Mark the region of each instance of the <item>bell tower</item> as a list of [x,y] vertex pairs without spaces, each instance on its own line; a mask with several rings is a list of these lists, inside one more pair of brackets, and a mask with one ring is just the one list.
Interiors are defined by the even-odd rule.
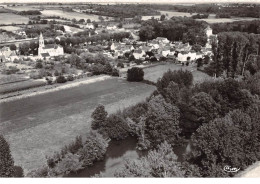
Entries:
[[39,42],[38,55],[39,56],[41,56],[41,54],[43,51],[44,45],[44,41],[42,33],[40,33]]
[[44,41],[42,33],[40,33],[39,42],[39,47],[43,48],[44,46]]

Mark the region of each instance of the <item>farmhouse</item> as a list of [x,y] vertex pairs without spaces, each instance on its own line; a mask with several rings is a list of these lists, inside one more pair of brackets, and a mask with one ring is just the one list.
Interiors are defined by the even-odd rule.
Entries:
[[44,41],[42,34],[41,32],[39,40],[38,57],[41,58],[48,58],[52,56],[56,56],[63,55],[64,53],[63,47],[59,45],[55,44],[46,44],[45,46]]

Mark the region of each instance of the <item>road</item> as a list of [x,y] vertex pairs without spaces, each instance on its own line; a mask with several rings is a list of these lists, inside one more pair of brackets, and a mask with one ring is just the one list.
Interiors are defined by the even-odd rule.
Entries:
[[141,101],[151,94],[155,87],[141,83],[130,83],[121,78],[112,78],[106,80],[71,88],[30,97],[14,101],[6,102],[0,104],[0,133],[3,133],[10,145],[10,148],[16,164],[21,166],[25,169],[25,173],[40,166],[46,162],[45,155],[49,155],[55,151],[58,151],[64,145],[69,143],[78,135],[82,135],[90,130],[91,114],[96,106],[100,103],[105,105],[107,111],[111,113]]

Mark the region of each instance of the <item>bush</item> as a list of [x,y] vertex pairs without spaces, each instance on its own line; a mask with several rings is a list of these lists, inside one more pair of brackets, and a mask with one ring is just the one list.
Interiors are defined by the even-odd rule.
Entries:
[[119,71],[118,70],[114,68],[112,71],[111,75],[117,77],[119,77]]
[[10,152],[9,145],[5,139],[1,134],[0,137],[0,177],[12,177],[14,174],[14,162]]
[[70,74],[67,78],[67,81],[73,81],[74,79],[75,78],[71,75]]
[[37,62],[35,68],[39,69],[43,68],[43,66],[41,62]]
[[124,68],[124,64],[123,63],[119,63],[118,62],[117,67]]
[[142,68],[134,67],[130,69],[128,69],[127,74],[127,80],[130,81],[134,81],[138,82],[143,80],[144,74],[144,72]]
[[58,84],[59,83],[63,83],[67,82],[66,78],[63,76],[58,76],[56,80]]

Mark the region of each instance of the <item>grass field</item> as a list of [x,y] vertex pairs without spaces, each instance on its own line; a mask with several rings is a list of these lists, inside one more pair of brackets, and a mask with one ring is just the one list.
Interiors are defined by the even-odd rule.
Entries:
[[29,18],[27,17],[22,16],[11,13],[1,13],[0,16],[0,25],[3,24],[13,24],[11,23],[19,24],[23,24],[23,23],[27,24],[29,20]]
[[123,79],[119,78],[112,78],[107,80],[49,93],[9,102],[0,103],[0,133],[3,133],[10,145],[11,151],[16,165],[21,165],[27,172],[40,166],[46,162],[45,155],[58,151],[62,146],[69,143],[78,135],[83,135],[90,130],[91,114],[96,106],[100,103],[105,105],[107,111],[111,113],[129,106],[141,101],[148,96],[154,91],[155,87],[141,83],[130,83]]
[[85,19],[90,19],[92,21],[99,21],[98,16],[96,15],[86,14],[74,12],[68,12],[60,10],[44,10],[40,12],[43,14],[41,15],[46,16],[59,16],[65,18],[71,19],[75,18],[76,20]]
[[144,79],[145,79],[150,81],[157,82],[158,79],[163,76],[163,74],[169,70],[178,70],[182,69],[183,70],[187,70],[192,71],[192,73],[194,78],[194,82],[201,82],[205,80],[212,78],[203,72],[197,71],[196,67],[187,66],[183,66],[175,64],[171,64],[167,63],[167,64],[155,66],[155,67],[144,68],[144,74],[145,72]]

